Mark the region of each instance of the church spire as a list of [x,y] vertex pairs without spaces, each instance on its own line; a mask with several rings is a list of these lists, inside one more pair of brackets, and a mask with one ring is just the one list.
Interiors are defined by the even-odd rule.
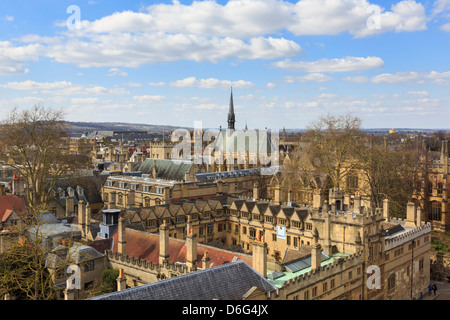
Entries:
[[233,96],[232,87],[231,89],[230,102],[229,106],[228,119],[228,129],[234,130],[235,128],[235,116],[234,109]]

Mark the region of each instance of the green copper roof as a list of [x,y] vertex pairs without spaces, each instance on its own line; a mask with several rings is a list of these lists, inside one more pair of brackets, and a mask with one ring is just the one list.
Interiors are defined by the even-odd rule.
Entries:
[[[311,266],[309,262],[309,266],[303,268],[295,272],[291,272],[287,269],[283,271],[284,275],[279,277],[280,273],[276,272],[277,277],[274,277],[270,276],[271,273],[276,271],[272,270],[267,270],[268,276],[268,280],[274,285],[278,288],[281,288],[284,282],[299,276],[307,273],[311,271]],[[328,259],[322,260],[321,264],[321,266],[324,266],[333,262],[335,258],[348,256],[349,254],[344,253],[340,253],[338,252],[329,257]],[[322,255],[322,259],[324,258],[324,255]]]
[[162,179],[171,180],[175,180],[179,181],[184,180],[186,173],[189,173],[193,165],[192,161],[171,160],[167,159],[157,159],[147,158],[140,166],[138,170],[143,174],[147,174],[152,175],[153,169],[156,163],[157,178]]

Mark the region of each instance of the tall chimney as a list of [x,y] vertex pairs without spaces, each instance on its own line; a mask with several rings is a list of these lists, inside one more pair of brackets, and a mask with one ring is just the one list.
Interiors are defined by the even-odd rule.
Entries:
[[119,219],[118,224],[118,252],[122,254],[126,254],[126,236],[125,219],[122,215]]
[[388,199],[384,199],[383,202],[383,216],[386,221],[389,221],[389,201]]
[[313,232],[313,244],[311,252],[311,270],[316,270],[320,269],[321,263],[321,256],[322,248],[320,244],[318,243],[318,239],[319,237],[317,228],[315,228]]
[[407,211],[406,216],[405,226],[415,227],[416,225],[416,218],[417,212],[415,204],[412,202],[408,202],[407,205]]
[[259,198],[259,186],[257,182],[256,181],[253,185],[253,199],[258,200]]
[[119,275],[117,279],[117,291],[121,291],[126,289],[126,277],[124,276],[124,272],[123,268],[120,268],[119,271]]
[[211,260],[208,255],[208,251],[205,251],[204,255],[202,259],[202,265],[203,269],[207,269],[210,268],[210,260]]
[[87,203],[85,209],[85,236],[87,240],[94,240],[91,233],[91,208],[89,203]]
[[159,259],[159,264],[162,265],[169,262],[169,227],[166,223],[166,221],[164,221],[162,225],[160,227],[160,238]]
[[83,200],[79,200],[78,205],[78,230],[81,231],[82,235],[82,237],[84,237],[85,227],[85,207],[86,205],[84,201]]
[[197,270],[197,235],[192,232],[193,231],[188,220],[188,228],[186,238],[187,251],[186,254],[186,267],[187,265],[189,271],[192,272]]
[[66,216],[71,216],[75,213],[74,210],[74,197],[70,195],[69,194],[66,198]]
[[253,269],[266,278],[267,276],[267,243],[258,241],[256,241],[252,243],[253,252],[252,255],[252,265]]
[[279,184],[278,183],[275,187],[274,192],[274,202],[278,204],[281,204],[281,188]]
[[323,199],[322,195],[320,191],[320,189],[314,189],[313,198],[313,209],[319,209],[322,205]]

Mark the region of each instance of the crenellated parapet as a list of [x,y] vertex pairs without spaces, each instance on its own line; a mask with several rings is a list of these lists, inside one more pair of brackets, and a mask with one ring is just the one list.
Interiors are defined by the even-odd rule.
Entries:
[[338,210],[334,211],[330,210],[325,211],[325,210],[320,211],[318,210],[312,210],[312,219],[320,219],[329,218],[331,223],[350,223],[360,225],[366,225],[374,222],[374,220],[384,220],[382,208],[371,208],[361,207],[361,212],[356,212],[349,210]]
[[363,251],[358,252],[344,257],[335,258],[333,262],[321,266],[319,269],[310,271],[288,280],[284,282],[280,288],[266,293],[266,297],[268,300],[285,299],[290,293],[295,292],[312,287],[313,285],[322,281],[327,278],[340,274],[346,270],[351,270],[351,269],[362,265],[364,260]]
[[138,258],[117,252],[113,252],[107,249],[106,254],[107,258],[110,263],[116,263],[121,265],[125,268],[128,267],[138,269],[142,271],[149,272],[154,274],[161,273],[164,271],[169,271],[178,275],[189,273],[189,271],[186,266],[182,264],[178,264],[170,262],[165,262],[162,264],[154,263],[141,258]]
[[416,238],[423,236],[427,234],[431,234],[432,227],[430,223],[423,223],[422,225],[409,231],[405,232],[393,237],[385,239],[385,250],[387,251],[411,241]]

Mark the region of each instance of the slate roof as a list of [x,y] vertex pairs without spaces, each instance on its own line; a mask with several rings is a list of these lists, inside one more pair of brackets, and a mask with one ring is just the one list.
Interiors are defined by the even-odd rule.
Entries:
[[177,161],[166,159],[158,159],[146,158],[143,163],[139,166],[138,171],[144,174],[148,174],[152,175],[153,168],[156,162],[157,178],[169,180],[173,180],[180,181],[184,180],[185,174],[190,172],[193,165],[193,161],[183,161],[179,160]]
[[89,300],[210,300],[214,299],[221,300],[241,300],[244,295],[255,286],[265,291],[275,290],[275,286],[259,274],[247,264],[241,260],[236,262],[199,271],[132,288],[92,298]]

